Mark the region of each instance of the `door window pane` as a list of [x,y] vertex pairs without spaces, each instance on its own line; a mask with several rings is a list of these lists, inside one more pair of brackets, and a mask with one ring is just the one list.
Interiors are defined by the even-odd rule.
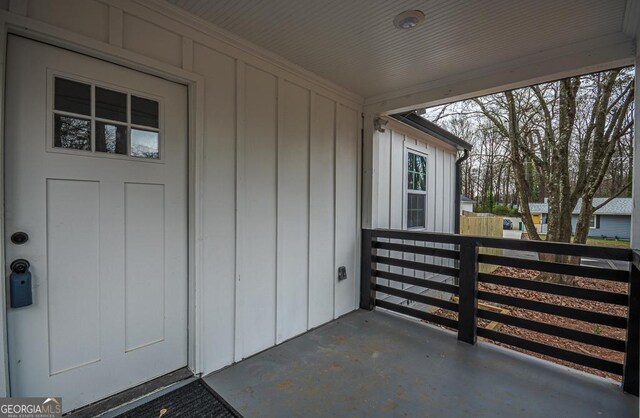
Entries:
[[54,117],[54,146],[60,148],[83,150],[91,150],[91,121],[83,119],[65,116],[57,114]]
[[92,84],[77,82],[70,79],[54,77],[53,116],[54,120],[53,147],[89,151],[148,159],[160,159],[160,139],[159,102]]
[[55,80],[55,91],[54,106],[56,110],[64,111],[91,116],[91,85],[56,77]]
[[96,97],[95,106],[96,117],[117,121],[126,122],[127,120],[127,96],[126,94],[98,87],[96,87],[95,93]]
[[149,131],[132,128],[131,131],[131,156],[154,159],[159,159],[159,136],[158,132]]
[[155,128],[159,128],[159,105],[157,101],[155,101],[138,97],[131,95],[131,123]]
[[127,130],[126,126],[104,123],[105,122],[96,121],[96,151],[110,153],[127,155]]

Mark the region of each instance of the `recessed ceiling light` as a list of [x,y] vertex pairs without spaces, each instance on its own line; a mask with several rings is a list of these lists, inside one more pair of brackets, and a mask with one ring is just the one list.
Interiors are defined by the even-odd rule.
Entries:
[[411,29],[424,23],[425,19],[425,15],[422,11],[418,10],[407,10],[397,15],[394,20],[394,26],[400,29]]

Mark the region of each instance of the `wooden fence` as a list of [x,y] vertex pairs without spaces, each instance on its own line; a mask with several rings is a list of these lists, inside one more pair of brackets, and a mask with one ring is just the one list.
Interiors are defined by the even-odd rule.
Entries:
[[[468,235],[490,237],[503,238],[503,218],[498,216],[479,216],[475,213],[465,212],[460,218],[460,233],[463,235]],[[479,249],[480,254],[493,255],[499,256],[503,255],[502,249],[484,247]],[[481,263],[479,269],[479,273],[491,273],[499,266],[491,264]]]

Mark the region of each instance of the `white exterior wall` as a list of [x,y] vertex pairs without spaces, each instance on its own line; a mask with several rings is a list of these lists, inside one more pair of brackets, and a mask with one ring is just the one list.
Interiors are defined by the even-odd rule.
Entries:
[[[13,16],[46,23],[45,31],[104,45],[105,50],[132,52],[144,59],[150,69],[175,69],[201,75],[204,86],[204,95],[190,114],[200,113],[203,127],[202,155],[191,154],[202,161],[199,177],[201,230],[194,233],[201,241],[201,254],[191,254],[202,269],[202,287],[196,289],[200,321],[190,333],[198,334],[200,351],[196,372],[210,373],[356,309],[359,288],[360,156],[361,98],[247,43],[236,43],[232,35],[218,33],[199,21],[145,6],[154,2],[117,0],[32,0],[14,1],[0,0],[1,17],[10,21]],[[348,280],[337,283],[337,266],[347,266]]]
[[377,179],[377,219],[375,227],[380,228],[403,229],[406,224],[405,220],[406,164],[405,157],[407,149],[413,149],[418,152],[427,155],[427,210],[426,231],[454,233],[455,211],[455,170],[456,152],[444,144],[440,147],[434,143],[441,142],[433,137],[431,143],[416,139],[417,135],[412,136],[405,131],[400,131],[387,128],[383,133],[375,132],[374,144],[377,148],[377,166],[375,172]]

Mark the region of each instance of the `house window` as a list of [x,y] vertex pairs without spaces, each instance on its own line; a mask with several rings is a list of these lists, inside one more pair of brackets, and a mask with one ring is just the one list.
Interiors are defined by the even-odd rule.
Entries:
[[414,152],[407,152],[407,171],[406,222],[407,228],[424,228],[426,224],[426,156],[418,154]]
[[589,227],[593,229],[596,228],[598,228],[598,218],[597,220],[598,215],[593,215],[590,220],[590,224]]
[[54,76],[53,89],[53,148],[58,151],[85,152],[95,156],[131,157],[154,160],[160,160],[160,102],[129,93],[95,85],[90,82],[81,82]]

